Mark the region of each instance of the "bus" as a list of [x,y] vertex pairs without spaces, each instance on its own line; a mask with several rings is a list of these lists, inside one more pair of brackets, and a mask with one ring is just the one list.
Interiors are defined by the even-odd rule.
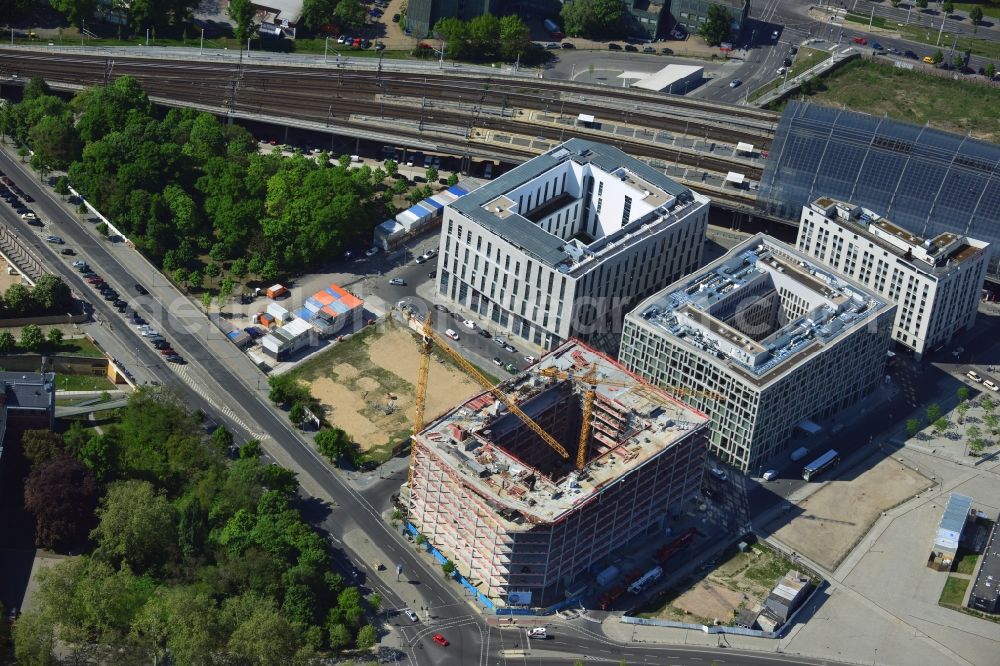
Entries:
[[805,466],[802,473],[802,477],[805,481],[809,481],[813,478],[818,476],[826,470],[839,464],[840,460],[840,454],[835,450],[829,450],[821,456]]

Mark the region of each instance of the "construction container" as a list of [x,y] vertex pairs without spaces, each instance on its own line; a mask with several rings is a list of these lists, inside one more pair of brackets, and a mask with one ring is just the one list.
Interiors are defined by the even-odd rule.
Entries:
[[267,297],[273,299],[277,299],[288,295],[289,293],[287,288],[280,284],[277,284],[273,286],[268,288],[265,293]]

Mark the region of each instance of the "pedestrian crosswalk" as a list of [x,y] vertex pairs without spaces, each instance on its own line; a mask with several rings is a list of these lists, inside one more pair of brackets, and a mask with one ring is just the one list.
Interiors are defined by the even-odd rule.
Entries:
[[216,411],[227,417],[230,421],[240,427],[249,437],[263,442],[267,437],[266,433],[260,432],[249,425],[227,405],[216,402],[206,389],[203,383],[195,378],[189,366],[177,366],[172,369],[188,386],[200,396]]

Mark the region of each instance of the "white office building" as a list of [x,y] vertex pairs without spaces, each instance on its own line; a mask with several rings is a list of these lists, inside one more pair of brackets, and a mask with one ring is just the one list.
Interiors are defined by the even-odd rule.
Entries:
[[988,262],[988,243],[970,238],[958,233],[941,233],[926,240],[871,211],[851,204],[825,197],[803,207],[797,239],[797,249],[863,284],[898,305],[892,335],[896,341],[914,351],[918,357],[949,343],[953,335],[974,325],[979,300]]
[[796,435],[815,430],[820,423],[868,396],[882,381],[895,305],[855,282],[845,278],[790,247],[761,233],[732,248],[727,254],[641,303],[625,320],[619,360],[629,369],[711,417],[710,451],[741,470],[755,473],[791,446]]
[[614,353],[620,340],[621,320],[637,301],[695,269],[700,262],[710,200],[677,183],[650,166],[610,146],[574,138],[449,204],[445,209],[437,275],[439,296],[482,317],[495,332],[507,332],[548,350],[574,336],[604,351]]

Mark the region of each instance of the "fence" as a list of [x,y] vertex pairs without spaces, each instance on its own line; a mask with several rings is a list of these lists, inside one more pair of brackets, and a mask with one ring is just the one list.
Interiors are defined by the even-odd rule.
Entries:
[[994,88],[1000,88],[1000,81],[976,74],[964,74],[951,69],[943,69],[916,61],[902,61],[885,56],[867,53],[862,56],[869,61],[901,67],[924,74],[942,78]]
[[[495,604],[488,598],[484,595],[467,580],[456,571],[451,577],[458,581],[461,585],[476,597],[479,602],[483,604],[486,609],[492,611],[496,610]],[[422,546],[428,552],[440,563],[443,564],[449,560],[437,549],[428,542],[424,542]],[[418,531],[410,522],[405,522],[404,525],[405,530],[415,537],[419,535]]]

